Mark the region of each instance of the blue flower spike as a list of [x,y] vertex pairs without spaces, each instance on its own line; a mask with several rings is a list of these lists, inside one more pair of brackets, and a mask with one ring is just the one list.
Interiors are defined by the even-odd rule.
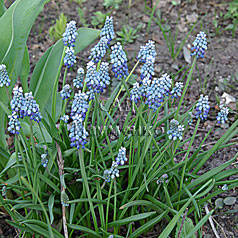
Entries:
[[44,168],[46,168],[48,163],[47,155],[49,154],[45,153],[43,154],[41,154],[41,163]]
[[76,26],[76,22],[74,21],[69,21],[71,22],[67,23],[65,32],[63,34],[63,41],[65,46],[70,46],[74,47],[75,46],[74,44],[78,34],[76,31],[77,30]]
[[140,89],[140,93],[142,97],[145,97],[147,93],[147,91],[149,88],[151,84],[151,82],[150,78],[144,78],[141,83],[141,87],[138,89]]
[[149,55],[146,59],[146,61],[144,65],[142,67],[140,73],[141,71],[141,76],[140,76],[142,80],[145,78],[147,78],[152,79],[152,78],[154,75],[154,65],[155,59],[154,57]]
[[183,90],[183,83],[181,82],[177,82],[176,81],[175,86],[172,90],[170,94],[172,95],[172,98],[176,98],[181,97]]
[[216,117],[217,119],[218,124],[223,124],[228,120],[229,108],[227,107],[223,107],[223,105],[220,109],[220,112],[218,112],[218,116]]
[[110,55],[112,66],[112,70],[115,74],[115,77],[119,79],[120,79],[123,77],[124,77],[128,76],[129,72],[128,73],[127,59],[126,54],[124,51],[120,42],[117,42],[116,44],[111,47],[111,55]]
[[10,86],[10,80],[6,69],[6,65],[2,64],[0,66],[0,87],[6,86],[6,87]]
[[88,62],[87,67],[87,71],[85,81],[89,90],[93,90],[95,92],[100,88],[100,84],[99,80],[100,81],[98,72],[97,72],[95,63],[93,61],[89,61],[91,62]]
[[8,126],[8,131],[13,134],[19,135],[19,134],[21,127],[20,122],[18,118],[18,114],[17,116],[16,112],[13,112],[13,114],[8,116],[8,117],[10,120]]
[[71,93],[71,89],[69,84],[66,84],[60,92],[60,95],[63,101],[64,100],[70,98]]
[[62,115],[64,116],[60,117],[60,120],[67,124],[69,119],[69,116],[67,115]]
[[13,88],[13,97],[10,103],[11,109],[12,109],[12,113],[16,112],[20,117],[23,117],[23,107],[25,103],[25,99],[23,95],[23,92],[22,87],[19,87],[17,86]]
[[91,49],[91,56],[90,54],[89,59],[93,61],[95,63],[97,63],[105,56],[106,52],[106,51],[108,47],[107,42],[109,41],[105,38],[107,37],[102,37],[98,43]]
[[130,92],[130,100],[135,102],[137,104],[140,99],[141,99],[141,95],[140,86],[138,82],[137,82],[133,84],[133,87]]
[[77,114],[71,119],[73,119],[72,128],[71,126],[69,137],[71,141],[70,147],[75,147],[78,149],[82,148],[83,149],[85,148],[85,144],[87,143],[88,132],[86,130],[83,125],[83,119],[81,115]]
[[155,42],[151,40],[149,40],[146,44],[145,46],[141,46],[137,58],[140,62],[146,63],[146,61],[149,56],[155,59],[155,58],[157,54],[155,48]]
[[107,86],[110,85],[109,67],[109,63],[105,62],[101,62],[100,67],[98,72],[99,80],[99,90],[102,94],[104,90],[104,88],[105,90]]
[[77,89],[82,88],[83,88],[84,73],[84,69],[81,67],[79,67],[77,71],[77,75],[75,79],[73,79],[73,83],[74,87],[79,88]]
[[119,150],[119,152],[116,158],[116,161],[118,165],[124,165],[127,160],[126,153],[126,148],[125,147],[121,147]]
[[73,67],[76,62],[76,56],[74,55],[75,51],[74,53],[74,49],[71,45],[71,47],[67,47],[65,53],[64,61],[64,65],[68,67],[68,68]]
[[200,32],[197,36],[193,43],[193,47],[191,47],[191,56],[196,55],[197,58],[203,58],[206,50],[207,50],[207,45],[206,34],[204,32],[200,31]]
[[82,120],[84,120],[86,116],[86,112],[88,111],[89,105],[87,99],[88,101],[88,95],[87,97],[86,93],[82,92],[79,90],[79,92],[75,94],[72,105],[71,110],[71,115],[70,113],[71,118],[72,118],[78,114],[79,115],[80,115]]
[[167,133],[169,135],[169,139],[176,140],[178,139],[182,140],[182,136],[184,131],[184,127],[183,125],[179,125],[179,122],[177,120],[173,119],[170,122],[170,128]]
[[111,16],[112,17],[107,16],[106,19],[105,23],[102,29],[101,30],[100,36],[103,37],[105,37],[107,40],[107,44],[109,45],[112,39],[116,38],[115,37],[114,29],[113,24],[113,17]]
[[202,94],[199,99],[196,105],[196,110],[195,115],[198,120],[199,117],[202,121],[207,119],[210,108],[207,94],[206,96],[202,96],[204,95]]

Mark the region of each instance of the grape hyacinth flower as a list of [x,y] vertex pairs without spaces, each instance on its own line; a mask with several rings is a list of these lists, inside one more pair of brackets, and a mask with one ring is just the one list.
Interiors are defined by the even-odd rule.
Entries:
[[10,84],[10,80],[6,69],[6,65],[2,64],[0,66],[0,87],[3,87],[5,85],[7,88]]
[[138,102],[141,98],[141,94],[140,87],[138,82],[137,82],[133,84],[133,87],[130,92],[130,100],[136,102],[134,103],[138,103]]
[[107,168],[104,172],[103,177],[105,181],[109,183],[111,180],[111,174],[110,170],[107,170]]
[[63,41],[65,46],[70,46],[74,47],[75,46],[74,44],[78,34],[76,31],[77,30],[76,27],[76,22],[74,21],[69,21],[71,22],[67,23],[65,32],[63,34]]
[[87,86],[89,89],[90,90],[94,89],[94,93],[98,88],[99,91],[100,86],[99,79],[99,75],[96,69],[96,64],[95,66],[94,62],[90,61],[89,63],[88,61],[87,67],[87,71],[85,81],[87,85]]
[[2,197],[6,197],[7,193],[7,189],[5,184],[2,188]]
[[219,113],[218,111],[218,116],[216,117],[218,122],[218,124],[223,124],[228,120],[229,108],[227,107],[223,107],[219,108],[221,109]]
[[81,115],[77,114],[72,118],[73,120],[72,127],[70,130],[69,139],[70,137],[71,142],[70,146],[73,147],[77,147],[75,148],[80,149],[80,147],[85,148],[85,145],[87,142],[86,138],[87,140],[88,133],[84,127],[83,124],[83,119]]
[[196,105],[196,112],[195,114],[196,118],[201,118],[201,120],[203,120],[207,119],[207,118],[209,111],[210,107],[209,105],[208,96],[206,95],[207,96],[200,95],[200,97]]
[[127,58],[125,53],[123,50],[121,43],[117,42],[118,43],[111,47],[111,55],[110,55],[112,66],[112,70],[115,74],[115,77],[119,79],[120,79],[123,77],[124,77],[128,76],[129,72],[128,74]]
[[193,43],[193,47],[191,47],[191,56],[196,55],[197,58],[203,58],[206,50],[207,50],[207,45],[206,34],[204,32],[200,31],[200,32],[197,36]]
[[160,107],[162,102],[163,102],[165,94],[167,97],[172,83],[172,80],[168,74],[163,74],[159,79],[155,78],[152,82],[150,86],[147,90],[146,99],[147,97],[145,104],[148,104],[149,108],[154,110],[152,111],[154,112]]
[[60,120],[67,124],[69,119],[69,116],[67,115],[62,115],[64,116],[60,117]]
[[150,56],[151,57],[155,59],[155,58],[157,54],[155,50],[155,42],[151,40],[149,40],[146,44],[145,46],[141,46],[137,58],[139,61],[145,63],[147,58]]
[[89,102],[90,101],[95,99],[95,95],[94,90],[90,89],[92,90],[87,91],[86,94],[88,97]]
[[118,165],[125,165],[123,164],[127,161],[126,152],[126,148],[125,147],[121,147],[119,150],[119,152],[116,158],[116,161]]
[[140,93],[142,97],[145,97],[148,89],[149,88],[151,84],[151,80],[149,78],[145,78],[142,80],[141,87],[138,89],[140,89]]
[[183,83],[181,82],[177,82],[176,81],[175,86],[172,90],[170,94],[172,95],[172,98],[176,98],[181,97],[183,89]]
[[48,163],[47,154],[48,153],[45,153],[41,155],[41,163],[44,168],[46,168]]
[[102,94],[104,90],[105,88],[106,90],[106,86],[109,85],[110,85],[109,67],[109,63],[105,62],[102,62],[100,65],[99,72],[98,70],[99,82],[99,89]]
[[82,120],[84,120],[86,116],[86,112],[88,111],[89,105],[87,99],[88,101],[88,97],[83,91],[82,93],[79,89],[79,92],[74,95],[74,98],[71,109],[71,115],[70,113],[71,118],[72,118],[78,114],[79,115],[80,115]]
[[115,37],[114,29],[113,24],[113,17],[111,16],[112,17],[107,16],[106,19],[105,23],[102,29],[101,30],[100,36],[103,37],[105,37],[107,40],[107,44],[109,45],[112,39],[116,38]]
[[108,41],[107,41],[106,37],[102,37],[98,43],[91,49],[91,56],[90,54],[89,59],[93,61],[95,63],[97,63],[105,56],[108,45],[107,44]]
[[193,121],[193,114],[194,113],[190,112],[188,114],[188,120],[187,118],[188,124],[189,125],[191,126]]
[[73,47],[67,47],[65,53],[64,61],[64,65],[68,67],[68,68],[73,67],[73,66],[76,62],[76,56],[73,54],[75,53]]
[[16,113],[17,112],[13,112],[13,114],[8,116],[8,118],[10,118],[8,129],[8,130],[10,133],[18,135],[20,131],[21,127],[19,119],[18,121],[18,117]]
[[179,122],[177,120],[173,119],[170,122],[170,128],[167,133],[169,135],[169,139],[175,140],[179,138],[181,140],[182,140],[183,130],[184,132],[184,127],[183,125],[179,125]]
[[77,71],[77,75],[75,79],[73,79],[73,83],[74,87],[79,88],[83,88],[84,71],[85,70],[81,67],[79,67]]
[[28,92],[30,93],[25,93],[25,102],[23,108],[23,116],[29,116],[31,121],[32,120],[35,120],[38,124],[40,120],[41,122],[42,117],[40,112],[39,110],[39,106],[34,99],[32,92]]
[[106,182],[110,182],[112,178],[113,179],[117,177],[119,177],[119,173],[118,166],[117,162],[113,161],[110,169],[109,170],[105,170],[104,173],[104,175],[103,176]]
[[140,76],[142,80],[147,77],[147,78],[152,79],[152,76],[154,76],[154,66],[155,58],[149,55],[146,59],[146,61],[144,65],[142,67],[140,73],[141,71],[141,76]]
[[12,113],[14,112],[18,113],[20,117],[23,117],[23,107],[25,103],[25,99],[23,95],[23,91],[21,87],[16,86],[16,87],[13,88],[13,97],[10,103],[11,109],[12,109]]
[[70,98],[71,93],[71,89],[69,84],[66,84],[60,92],[60,95],[63,101],[64,100]]

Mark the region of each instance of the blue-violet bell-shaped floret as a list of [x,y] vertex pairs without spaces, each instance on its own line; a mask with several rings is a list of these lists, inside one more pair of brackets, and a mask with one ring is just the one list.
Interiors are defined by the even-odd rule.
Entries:
[[183,89],[183,83],[181,82],[177,82],[176,81],[175,86],[172,90],[170,94],[172,95],[172,98],[176,98],[181,97]]
[[18,135],[20,131],[21,127],[20,122],[16,113],[17,112],[13,112],[11,116],[10,114],[8,117],[10,120],[8,126],[8,130],[10,133]]
[[93,89],[92,89],[86,92],[87,97],[88,95],[88,100],[90,101],[95,99],[95,93]]
[[46,168],[48,163],[47,155],[49,154],[45,153],[43,154],[41,154],[41,163],[44,168]]
[[194,113],[190,112],[189,111],[187,121],[189,126],[191,126],[193,121],[193,114]]
[[40,112],[39,110],[39,106],[34,99],[32,92],[28,92],[30,93],[25,93],[25,103],[23,107],[23,116],[29,116],[31,121],[32,120],[35,120],[38,124],[40,120],[41,122],[42,117]]
[[100,84],[99,88],[100,92],[103,92],[104,90],[107,86],[108,85],[110,85],[109,67],[109,63],[105,62],[101,62],[100,67],[98,72],[99,78],[99,86]]
[[87,99],[88,101],[88,96],[83,91],[82,93],[80,89],[79,92],[74,95],[74,97],[71,109],[71,115],[70,113],[71,118],[72,118],[78,114],[81,115],[82,119],[83,120],[84,120],[86,116],[86,112],[88,111],[89,105]]
[[18,113],[18,116],[23,117],[24,111],[23,113],[23,108],[25,103],[25,99],[23,95],[23,92],[22,87],[19,87],[17,86],[13,88],[13,97],[10,103],[11,109],[12,109],[12,113],[14,112]]
[[60,120],[67,124],[69,119],[69,116],[68,115],[64,115],[60,117]]
[[64,65],[68,67],[68,68],[73,67],[73,66],[76,62],[76,56],[74,55],[75,51],[74,53],[74,48],[72,47],[67,47],[65,52],[64,61]]
[[6,65],[2,64],[0,66],[0,87],[6,86],[7,88],[10,84],[10,80],[6,69]]
[[81,67],[79,67],[77,71],[77,75],[75,79],[73,79],[73,83],[74,87],[79,88],[83,88],[84,73],[84,69]]
[[119,152],[116,158],[116,161],[118,165],[124,165],[127,160],[126,153],[126,148],[125,147],[121,147],[119,150]]
[[195,114],[196,118],[201,118],[201,120],[203,120],[207,119],[207,118],[209,111],[210,107],[209,105],[208,96],[206,95],[207,96],[200,95],[200,97],[196,105],[196,110]]
[[105,171],[104,169],[103,179],[107,182],[109,183],[111,180],[111,171],[107,169]]
[[72,118],[73,120],[72,126],[70,130],[69,137],[71,141],[70,147],[75,147],[78,149],[82,148],[84,149],[87,142],[88,133],[84,127],[83,124],[83,120],[82,115],[78,114],[77,114]]
[[227,107],[223,107],[223,105],[220,109],[220,112],[218,112],[218,116],[216,117],[219,124],[223,124],[228,120],[229,108]]
[[78,34],[76,31],[77,30],[76,27],[76,22],[74,21],[69,21],[71,22],[67,23],[65,32],[63,34],[63,41],[65,46],[70,46],[74,47],[75,46],[74,44]]
[[155,59],[155,58],[157,54],[155,48],[155,42],[151,40],[149,40],[146,44],[145,46],[141,46],[137,58],[139,61],[145,63],[147,58],[150,56]]
[[191,56],[196,55],[197,58],[203,58],[206,50],[207,50],[207,45],[206,34],[204,32],[200,31],[200,32],[197,36],[193,43],[193,47],[191,47],[191,53],[192,51]]
[[137,82],[133,84],[133,87],[130,92],[130,100],[136,102],[134,103],[139,103],[137,102],[141,99],[141,95],[140,86],[138,82]]
[[108,41],[107,41],[106,37],[102,37],[98,43],[91,49],[91,53],[89,57],[90,61],[91,60],[95,63],[97,63],[105,56],[108,45],[107,44]]
[[60,92],[60,95],[63,101],[64,100],[70,98],[71,93],[71,89],[69,84],[66,84]]
[[116,44],[111,47],[111,52],[110,56],[112,65],[112,70],[115,74],[115,77],[119,79],[120,79],[123,77],[129,76],[127,75],[129,74],[128,72],[127,59],[126,54],[123,49],[121,43],[117,42]]
[[147,77],[147,78],[152,79],[152,78],[154,75],[154,66],[155,58],[151,56],[148,56],[146,59],[146,61],[144,65],[142,67],[140,73],[141,71],[141,76],[140,76],[142,80]]
[[178,139],[182,140],[182,136],[184,131],[184,127],[183,125],[179,125],[179,122],[177,120],[173,119],[170,122],[170,128],[167,133],[169,135],[169,139],[175,140]]
[[151,84],[151,82],[150,78],[147,77],[143,79],[141,85],[140,89],[140,93],[142,97],[145,97],[147,93],[147,91]]
[[96,66],[93,61],[89,61],[91,62],[88,62],[87,67],[87,71],[85,81],[87,85],[87,86],[89,89],[90,90],[94,89],[94,93],[95,91],[96,93],[97,89],[100,89],[99,76],[99,75],[96,69]]
[[107,40],[107,44],[109,45],[112,39],[116,38],[115,37],[114,29],[113,24],[113,17],[111,16],[112,17],[107,16],[106,19],[105,23],[102,29],[101,30],[100,36],[103,37],[105,37]]

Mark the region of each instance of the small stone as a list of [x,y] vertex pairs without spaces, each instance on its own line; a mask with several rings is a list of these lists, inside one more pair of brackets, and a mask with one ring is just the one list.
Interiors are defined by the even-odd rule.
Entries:
[[194,12],[191,14],[186,16],[186,20],[190,23],[195,23],[198,19],[198,14]]

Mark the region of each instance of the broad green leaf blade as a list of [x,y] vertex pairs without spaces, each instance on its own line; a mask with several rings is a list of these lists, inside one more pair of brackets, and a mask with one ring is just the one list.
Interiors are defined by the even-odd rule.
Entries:
[[16,163],[16,156],[15,151],[11,156],[9,160],[8,161],[7,165],[5,166],[4,170],[1,171],[0,176],[0,177],[9,169]]
[[[55,84],[55,80],[58,70],[60,66],[61,58],[63,52],[64,46],[62,39],[54,45],[49,49],[46,52],[39,61],[36,66],[33,72],[32,78],[30,84],[30,90],[34,92],[34,96],[40,107],[42,111],[44,109],[50,97],[52,97],[54,82]],[[78,31],[78,35],[77,39],[75,43],[75,54],[79,53],[79,52],[85,48],[95,40],[99,35],[101,31],[88,28],[80,28]]]
[[68,227],[75,230],[79,230],[80,231],[84,233],[82,234],[89,234],[94,236],[92,237],[99,237],[99,238],[103,237],[94,231],[90,229],[89,228],[74,224],[67,224]]
[[51,194],[50,199],[49,197],[48,205],[50,217],[50,223],[52,224],[54,220],[54,215],[53,211],[54,203],[54,194]]
[[[194,229],[194,226],[192,220],[190,218],[186,218],[184,221],[182,228],[182,230],[181,227],[183,220],[184,219],[180,218],[178,224],[177,222],[176,233],[175,237],[179,237],[178,236],[181,228],[180,238],[181,236],[181,238],[185,238],[187,235],[188,234]],[[187,238],[196,238],[195,233],[194,233]]]

